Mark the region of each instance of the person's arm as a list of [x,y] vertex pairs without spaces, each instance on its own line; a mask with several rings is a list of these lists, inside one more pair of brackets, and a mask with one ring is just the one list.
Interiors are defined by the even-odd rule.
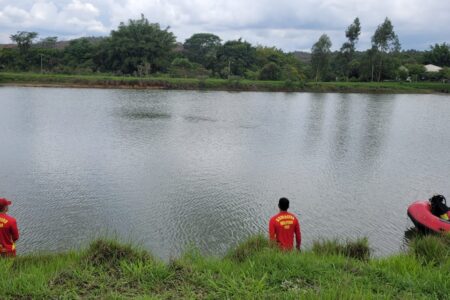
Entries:
[[15,220],[11,225],[10,229],[11,231],[11,235],[13,242],[17,241],[19,238],[19,233],[17,225],[17,223]]
[[299,251],[300,250],[301,242],[301,236],[300,225],[297,219],[296,222],[297,220],[295,228],[296,242],[296,247]]
[[272,241],[276,241],[276,231],[275,227],[274,220],[271,219],[269,222],[269,239]]

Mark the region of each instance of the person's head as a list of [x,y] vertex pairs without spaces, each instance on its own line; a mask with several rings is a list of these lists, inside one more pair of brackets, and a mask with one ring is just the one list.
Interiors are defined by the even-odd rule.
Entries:
[[9,205],[11,205],[11,201],[10,201],[5,198],[0,198],[0,212],[4,213],[8,211]]
[[436,194],[432,196],[429,200],[432,205],[441,204],[441,203],[446,204],[446,200],[444,196],[442,195]]
[[280,211],[287,211],[289,207],[289,200],[287,198],[283,197],[279,199],[278,208],[279,206]]

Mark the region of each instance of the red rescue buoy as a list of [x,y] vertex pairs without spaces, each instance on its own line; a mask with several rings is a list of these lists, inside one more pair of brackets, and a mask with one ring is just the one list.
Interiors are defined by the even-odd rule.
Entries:
[[450,232],[450,221],[445,220],[440,218],[436,216],[431,213],[431,204],[427,201],[417,201],[413,203],[408,207],[407,213],[409,217],[417,228],[422,229],[429,230],[435,232]]

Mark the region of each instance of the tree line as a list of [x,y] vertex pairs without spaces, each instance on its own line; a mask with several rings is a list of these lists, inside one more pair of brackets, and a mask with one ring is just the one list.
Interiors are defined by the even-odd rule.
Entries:
[[[386,18],[383,23],[378,26],[371,39],[371,48],[364,51],[357,51],[356,47],[361,33],[361,25],[358,17],[345,30],[346,40],[338,51],[331,51],[332,43],[329,37],[324,33],[313,45],[310,53],[299,57],[298,53],[287,53],[275,47],[255,46],[242,39],[222,41],[220,37],[211,33],[195,33],[182,44],[176,42],[176,38],[169,28],[161,28],[158,23],[151,23],[141,14],[141,18],[122,23],[106,37],[87,37],[68,41],[62,48],[56,37],[47,37],[36,41],[39,33],[22,31],[10,36],[16,47],[0,48],[0,71],[35,71],[72,74],[111,73],[109,74],[136,76],[161,76],[184,77],[244,78],[255,80],[279,80],[300,81],[304,80],[327,81],[344,81],[431,80],[450,79],[450,45],[446,43],[432,45],[428,51],[407,50],[402,52],[399,39],[390,20]],[[427,73],[423,65],[429,63],[444,67],[439,73]]]

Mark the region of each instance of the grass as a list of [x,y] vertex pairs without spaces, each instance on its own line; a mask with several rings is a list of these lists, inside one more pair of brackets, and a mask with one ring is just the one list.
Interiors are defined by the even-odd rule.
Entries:
[[216,299],[426,299],[448,299],[450,288],[449,274],[450,266],[449,236],[432,236],[418,237],[412,240],[408,252],[385,258],[371,258],[367,239],[352,241],[322,241],[314,243],[312,249],[300,252],[283,252],[274,247],[262,236],[256,236],[246,241],[231,251],[223,258],[206,257],[194,250],[168,263],[161,262],[146,251],[130,245],[108,240],[96,240],[84,251],[60,254],[34,255],[0,260],[0,299],[45,299],[49,298],[76,299]]
[[441,236],[431,235],[419,236],[412,240],[410,246],[410,253],[420,260],[421,262],[426,264],[441,265],[449,262],[450,256],[450,234],[445,234]]
[[260,91],[293,91],[316,92],[343,92],[347,93],[351,92],[362,93],[449,93],[450,88],[450,84],[431,82],[419,82],[415,83],[397,82],[327,82],[263,81],[239,79],[229,79],[231,80],[208,78],[204,79],[190,78],[148,77],[137,78],[139,77],[115,76],[105,74],[83,75],[46,74],[32,73],[18,73],[4,72],[0,74],[0,84],[9,84],[51,86],[116,88],[125,88],[144,89],[148,88],[157,89],[203,90]]
[[369,260],[371,252],[368,242],[368,238],[362,238],[355,241],[340,242],[338,239],[330,240],[315,241],[313,244],[312,251],[315,253],[323,255],[341,255],[347,257],[361,260],[365,261]]

